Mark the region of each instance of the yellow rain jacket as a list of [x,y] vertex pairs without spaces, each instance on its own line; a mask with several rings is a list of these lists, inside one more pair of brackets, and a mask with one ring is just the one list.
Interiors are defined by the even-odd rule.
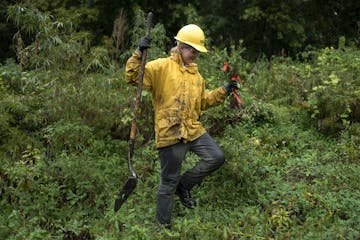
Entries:
[[[197,64],[193,63],[184,67],[180,54],[177,50],[173,50],[170,57],[157,59],[146,63],[143,82],[143,88],[152,94],[152,101],[154,110],[155,136],[156,147],[159,148],[175,144],[180,141],[192,141],[203,135],[206,131],[199,121],[199,118],[202,111],[210,107],[218,105],[223,102],[228,95],[222,86],[208,93],[205,89],[205,84],[203,79],[198,70]],[[133,85],[137,85],[140,73],[141,57],[141,52],[137,49],[126,63],[126,82]]]

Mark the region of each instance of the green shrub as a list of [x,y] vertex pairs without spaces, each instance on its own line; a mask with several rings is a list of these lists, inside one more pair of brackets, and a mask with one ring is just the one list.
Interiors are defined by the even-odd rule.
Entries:
[[313,72],[314,76],[311,78],[318,78],[318,84],[312,87],[309,96],[309,104],[311,111],[313,117],[319,130],[332,134],[345,128],[350,124],[354,122],[359,122],[360,96],[360,82],[359,78],[360,74],[360,50],[349,48],[342,49],[326,48],[319,52],[315,61]]

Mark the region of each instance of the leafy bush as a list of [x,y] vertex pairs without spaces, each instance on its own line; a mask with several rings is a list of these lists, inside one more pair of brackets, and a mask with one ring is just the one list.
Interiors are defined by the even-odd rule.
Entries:
[[353,49],[340,49],[326,48],[321,51],[317,57],[314,69],[315,75],[319,80],[319,84],[313,87],[309,97],[309,105],[310,105],[313,118],[317,121],[318,128],[326,132],[335,133],[339,130],[343,129],[352,122],[359,122],[358,110],[360,107],[360,86],[359,82],[360,51]]
[[[0,69],[0,215],[0,239],[7,239],[250,239],[356,239],[359,235],[359,146],[357,59],[358,49],[325,49],[307,53],[310,57],[300,61],[286,58],[260,59],[253,64],[241,58],[245,48],[214,49],[213,53],[201,56],[199,66],[209,89],[221,86],[227,81],[227,76],[220,70],[224,61],[238,65],[243,83],[239,91],[245,105],[239,109],[229,108],[229,99],[222,105],[203,113],[201,120],[223,149],[226,156],[226,163],[192,192],[198,204],[194,210],[184,209],[176,196],[175,201],[173,231],[163,229],[156,224],[155,215],[156,192],[159,182],[160,168],[153,138],[153,119],[150,93],[143,92],[138,135],[135,151],[134,164],[139,177],[138,187],[119,211],[114,214],[113,207],[114,199],[129,175],[127,164],[129,126],[133,117],[132,106],[136,90],[124,84],[124,66],[111,61],[105,46],[88,49],[85,41],[77,41],[70,28],[50,28],[52,34],[59,34],[61,41],[48,45],[49,56],[36,54],[31,47],[23,51],[32,62],[6,62]],[[29,15],[13,15],[22,23],[29,17],[43,17],[45,22],[34,30],[41,32],[55,20],[35,10],[24,9]],[[143,34],[144,20],[139,18],[134,31],[129,34],[136,39]],[[183,171],[189,169],[199,160],[195,154],[189,154],[183,165]],[[164,35],[161,25],[154,28],[154,40],[162,44],[165,40],[155,34]],[[160,48],[153,46],[150,59],[165,55]],[[337,135],[326,135],[317,130],[340,130]],[[118,59],[126,59],[131,52],[125,52]],[[318,121],[319,125],[312,125],[312,120]],[[21,31],[28,29],[28,22]],[[46,43],[47,35],[40,43]],[[66,51],[54,53],[60,49]],[[48,60],[51,64],[42,64]],[[325,119],[330,119],[328,126]]]

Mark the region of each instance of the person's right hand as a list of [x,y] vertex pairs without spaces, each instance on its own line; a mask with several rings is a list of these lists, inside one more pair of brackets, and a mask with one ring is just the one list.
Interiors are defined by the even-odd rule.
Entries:
[[141,38],[139,44],[139,46],[138,46],[141,52],[142,52],[146,49],[150,48],[150,44],[152,40],[149,36],[145,36]]
[[230,81],[224,85],[224,87],[227,93],[230,94],[230,93],[234,87],[235,90],[236,89],[240,88],[238,86],[238,82],[233,80],[232,80]]

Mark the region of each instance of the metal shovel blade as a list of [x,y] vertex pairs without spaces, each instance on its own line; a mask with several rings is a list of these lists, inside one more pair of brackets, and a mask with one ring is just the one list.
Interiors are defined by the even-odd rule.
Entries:
[[137,178],[134,176],[130,176],[120,192],[117,199],[115,201],[114,211],[117,212],[120,208],[122,205],[131,194],[136,187],[137,182]]

